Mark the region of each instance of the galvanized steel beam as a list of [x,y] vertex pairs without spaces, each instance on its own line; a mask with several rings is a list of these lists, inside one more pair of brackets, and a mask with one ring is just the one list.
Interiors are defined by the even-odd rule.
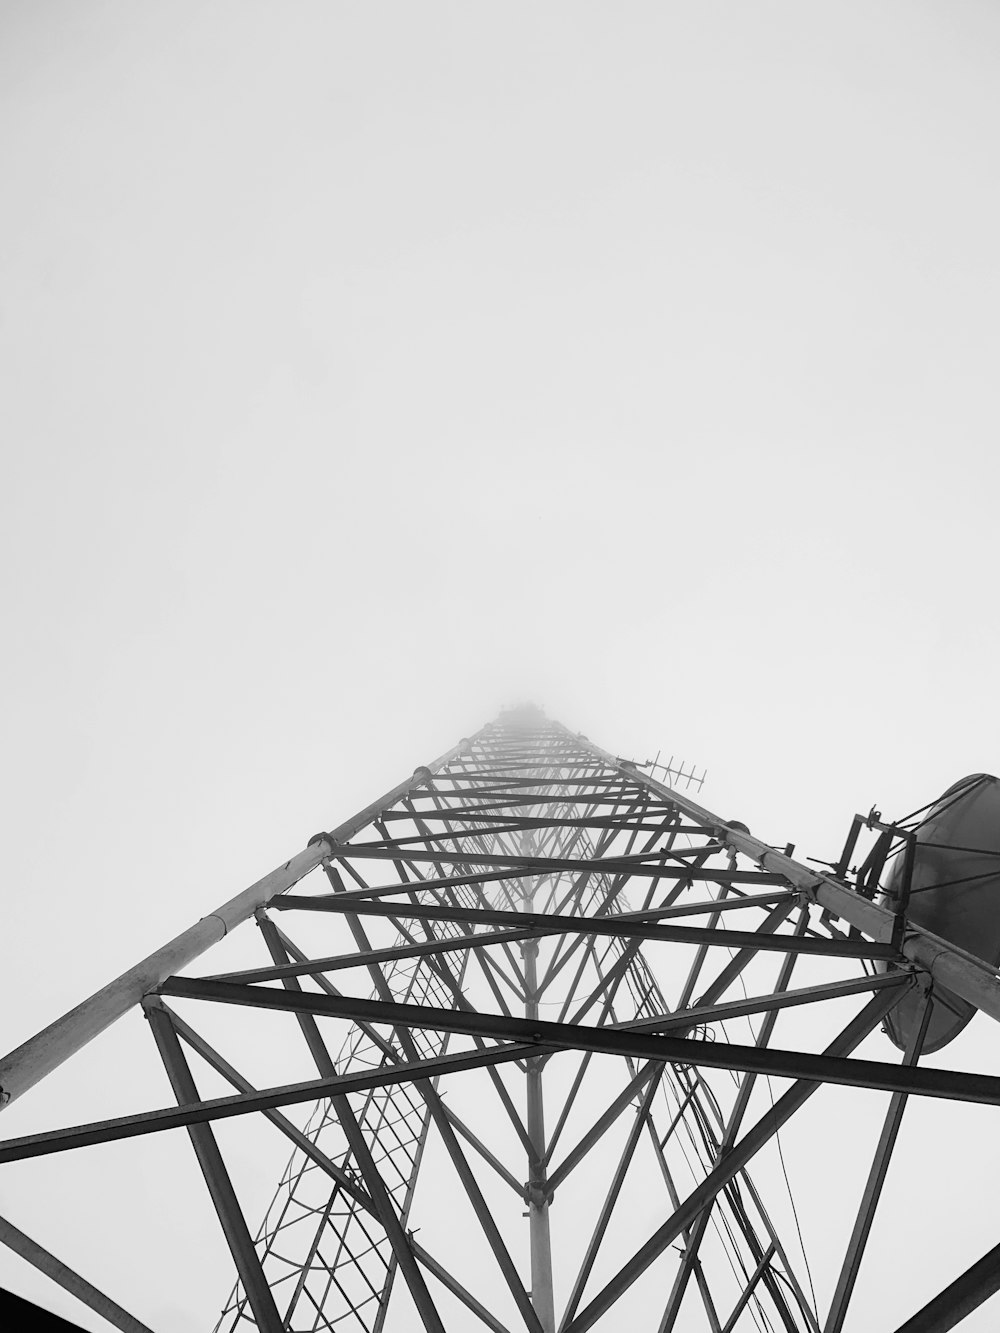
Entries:
[[[895,915],[831,877],[811,869],[740,828],[723,821],[702,806],[580,737],[580,744],[624,776],[671,801],[694,821],[715,826],[724,845],[754,861],[764,871],[778,875],[780,880],[804,892],[809,899],[855,927],[877,943],[891,944],[898,926]],[[1000,980],[995,969],[922,928],[908,927],[899,946],[904,957],[922,967],[934,980],[1000,1022]]]
[[[169,978],[160,989],[162,994],[275,1010],[343,1018],[359,1017],[375,1023],[412,1026],[567,1050],[585,1050],[711,1068],[732,1069],[746,1072],[989,1104],[1000,1105],[1000,1077],[933,1068],[902,1067],[877,1061],[841,1058],[826,1054],[741,1046],[724,1042],[655,1035],[618,1028],[579,1026],[460,1010],[429,1009],[419,1006],[307,993],[292,995],[269,989],[187,978]],[[899,999],[890,988],[878,993],[873,1000],[885,1012]]]
[[[0,1060],[0,1107],[9,1104],[119,1019],[168,976],[187,966],[236,926],[250,918],[256,909],[287,891],[321,863],[328,851],[323,840],[310,844],[272,872],[214,910]],[[437,771],[461,754],[471,742],[464,740],[423,769],[418,769],[413,775],[342,824],[329,835],[337,841],[346,840],[368,824],[377,813],[426,781],[425,773]]]

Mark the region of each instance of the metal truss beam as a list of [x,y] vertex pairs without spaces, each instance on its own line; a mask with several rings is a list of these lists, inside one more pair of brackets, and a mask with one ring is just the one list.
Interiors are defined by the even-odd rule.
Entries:
[[[716,1166],[673,1213],[566,1328],[563,1333],[583,1333],[597,1322],[668,1246],[672,1244],[780,1128],[813,1094],[822,1085],[814,1080],[803,1079],[796,1082],[743,1138],[727,1151]],[[874,997],[826,1050],[826,1056],[837,1058],[849,1055],[883,1018],[893,1004],[892,992],[883,992]]]
[[772,1241],[765,1251],[757,1265],[737,1303],[722,1329],[720,1333],[731,1333],[745,1308],[752,1296],[755,1288],[765,1272],[775,1252],[775,1247]]
[[466,1288],[459,1283],[445,1266],[431,1256],[416,1240],[411,1238],[410,1244],[419,1261],[454,1295],[482,1321],[494,1333],[510,1333],[509,1329],[484,1305],[468,1292]]
[[[403,1276],[426,1333],[445,1333],[444,1325],[433,1301],[394,1204],[377,1166],[368,1143],[346,1093],[339,1093],[331,1098],[332,1107],[339,1121],[380,1223],[387,1236],[396,1265]],[[300,1012],[297,1016],[302,1033],[321,1078],[336,1078],[336,1070],[313,1014]],[[276,964],[288,964],[288,957],[277,929],[260,908],[257,917],[259,927]],[[298,977],[286,976],[283,980],[286,994],[292,999],[302,994]]]
[[[849,1241],[823,1333],[840,1333],[855,1284],[901,1123],[907,1099],[904,1093],[895,1093],[890,1101],[851,1236]],[[904,1057],[904,1066],[913,1067],[919,1059],[931,1014],[930,996],[925,993],[918,1022],[914,1026]]]
[[[435,1009],[347,997],[336,998],[304,992],[292,995],[268,989],[188,978],[169,978],[160,989],[166,995],[349,1019],[359,1017],[371,1022],[416,1027],[566,1049],[593,1050],[609,1054],[837,1084],[989,1104],[1000,1105],[1000,1077],[948,1070],[909,1068],[873,1061],[698,1040],[636,1033],[623,1029],[586,1027],[466,1011]],[[875,999],[884,1009],[892,1006],[898,998],[889,987]]]
[[519,1060],[541,1049],[519,1043],[470,1052],[452,1053],[435,1058],[329,1078],[314,1079],[245,1094],[202,1100],[195,1098],[187,1104],[98,1121],[47,1132],[0,1141],[0,1164],[96,1144],[258,1112],[281,1106],[309,1103],[343,1093],[361,1092],[422,1077],[431,1078],[470,1069]]
[[307,847],[241,893],[233,897],[0,1060],[0,1106],[10,1103],[129,1011],[168,976],[187,966],[236,926],[249,919],[257,908],[288,890],[322,862],[327,853],[323,842],[328,835],[342,842],[364,828],[381,812],[424,783],[430,775],[459,757],[473,742],[464,740],[375,801],[320,840],[311,842]]
[[148,1327],[5,1218],[0,1218],[0,1242],[40,1271],[123,1333],[151,1333]]
[[[233,973],[219,974],[209,979],[224,981],[237,981],[250,984],[279,979],[343,970],[420,957],[443,955],[447,953],[500,944],[517,942],[539,936],[545,932],[531,930],[509,930],[494,932],[486,932],[381,949],[369,949],[350,954],[246,970]],[[393,911],[406,919],[411,915],[407,907],[401,906]],[[350,905],[349,912],[357,912],[357,905]]]
[[[375,1215],[375,1206],[369,1195],[357,1185],[351,1176],[327,1157],[314,1142],[276,1109],[266,1108],[263,1113],[295,1146],[314,1162],[363,1208]],[[170,1018],[177,1035],[193,1049],[213,1068],[244,1095],[258,1095],[259,1091],[182,1019],[171,1010]]]
[[[622,873],[634,877],[668,878],[673,876],[702,881],[783,885],[788,883],[783,876],[767,871],[698,868],[666,863],[659,852],[630,856],[613,856],[585,859],[565,857],[529,857],[492,853],[457,852],[448,849],[420,851],[379,844],[336,844],[323,852],[323,857],[345,862],[357,859],[392,861],[404,856],[407,861],[440,865],[477,865],[507,868],[506,879],[520,875],[546,875],[557,871],[570,873],[588,870],[593,873],[610,875]],[[650,859],[655,855],[661,858],[657,863]]]
[[610,1221],[611,1215],[619,1197],[626,1173],[631,1163],[640,1137],[649,1117],[653,1096],[658,1089],[663,1069],[657,1069],[643,1091],[636,1116],[621,1153],[566,1306],[560,1328],[560,1333],[573,1318],[591,1273]]
[[631,1103],[636,1095],[658,1073],[658,1066],[651,1062],[644,1065],[596,1120],[587,1132],[559,1164],[548,1174],[548,1186],[553,1192],[586,1156],[591,1149]]
[[897,1329],[895,1333],[948,1333],[1000,1289],[1000,1245],[997,1245]]
[[[766,872],[775,873],[780,881],[803,891],[810,900],[850,924],[876,942],[891,943],[899,931],[895,915],[851,889],[831,875],[820,874],[750,834],[745,828],[719,820],[715,826],[721,841],[734,852],[745,855]],[[987,964],[923,928],[909,925],[900,944],[902,954],[929,974],[934,981],[1000,1022],[1000,978]],[[617,773],[674,804],[693,821],[710,824],[716,818],[703,807],[580,736],[580,746],[609,765]]]
[[[283,1333],[283,1325],[227,1171],[210,1126],[202,1122],[188,1125],[188,1132],[213,1203],[253,1311],[254,1317],[262,1333]],[[158,1048],[177,1100],[180,1104],[198,1102],[198,1092],[166,1009],[155,1000],[146,1002],[146,1013]]]
[[[691,1274],[697,1272],[700,1248],[707,1232],[712,1218],[712,1207],[704,1209],[693,1225],[686,1239],[685,1248],[659,1328],[658,1333],[673,1333]],[[755,1075],[748,1075],[743,1081],[723,1131],[719,1151],[728,1151],[734,1143],[742,1125],[756,1080]],[[769,1044],[777,1018],[777,1009],[768,1009],[757,1034],[755,1045],[759,1048],[765,1047]],[[797,961],[795,955],[789,955],[783,960],[776,984],[778,995],[788,995],[787,988]],[[805,929],[808,912],[803,908],[796,926],[797,934]]]
[[629,1022],[628,1027],[631,1031],[653,1030],[665,1032],[677,1029],[683,1032],[693,1028],[740,1017],[808,1004],[907,984],[907,976],[898,972],[887,972],[848,980],[776,992],[761,996],[750,995],[743,999],[696,1006],[660,1017]]
[[[824,1083],[884,1090],[892,1097],[824,1333],[840,1332],[908,1095],[1000,1104],[1000,1078],[917,1066],[918,1041],[900,1065],[856,1057],[858,1045],[906,990],[943,985],[1000,1019],[1000,978],[980,960],[906,923],[833,875],[813,870],[583,739],[534,715],[487,727],[306,848],[0,1061],[0,1104],[24,1090],[141,1000],[179,1104],[0,1143],[0,1163],[178,1127],[187,1128],[241,1278],[224,1316],[232,1333],[251,1315],[262,1333],[280,1333],[274,1293],[291,1293],[283,1324],[385,1332],[395,1276],[406,1280],[424,1329],[445,1333],[432,1278],[492,1333],[510,1333],[470,1278],[428,1253],[408,1228],[426,1144],[433,1133],[444,1168],[431,1183],[461,1192],[514,1300],[513,1327],[544,1333],[583,1333],[605,1318],[625,1291],[671,1246],[681,1251],[668,1288],[660,1286],[654,1318],[664,1333],[683,1323],[698,1296],[709,1333],[731,1333],[754,1313],[790,1333],[820,1328],[746,1165]],[[320,1077],[260,1089],[163,1002],[162,997],[286,1013],[297,1021]],[[254,1243],[210,1129],[213,1120],[260,1112],[292,1144],[295,1153]],[[558,1324],[548,1228],[553,1197],[583,1160],[610,1180],[592,1202],[597,1219]],[[604,1255],[613,1212],[647,1135],[664,1183],[662,1223],[609,1278]],[[865,1006],[821,1053],[771,1046],[779,1012],[854,996]],[[270,951],[270,963],[200,978],[178,975],[228,931],[254,914]],[[904,1327],[905,1333],[951,1328],[943,1299],[971,1309],[1000,1285],[999,1246]],[[528,1206],[531,1283],[526,1283],[493,1214],[516,1191]],[[265,909],[341,916],[358,948],[343,952],[334,920],[303,916],[298,923],[323,943],[305,952],[280,931]],[[479,1068],[494,1118],[464,1108],[460,1084],[446,1085],[468,1124],[449,1105],[439,1079]],[[233,1087],[236,1095],[201,1100],[183,1052],[193,1050]],[[748,1131],[743,1125],[759,1077],[791,1081]],[[826,964],[823,983],[789,989],[792,969],[811,957]],[[342,995],[332,976],[345,970],[360,988],[368,971],[373,999]],[[724,1024],[755,1015],[752,1046],[731,1042]],[[324,870],[333,893],[294,891],[304,874]],[[504,1184],[488,1201],[471,1148]],[[670,969],[682,960],[668,1002],[650,962]],[[317,1103],[303,1130],[279,1108]],[[372,945],[361,922],[367,917],[393,928]],[[605,1285],[586,1303],[587,1282],[598,1270]],[[336,1063],[325,1042],[334,1034],[345,1036]],[[724,1259],[736,1286],[715,1286]],[[838,966],[855,959],[882,969]]]
[[[743,949],[806,953],[838,958],[876,958],[888,961],[899,958],[898,950],[890,945],[875,944],[863,939],[828,939],[809,936],[798,937],[760,932],[658,924],[659,913],[655,911],[596,918],[419,904],[388,904],[381,902],[342,904],[339,895],[307,897],[295,895],[276,899],[270,905],[275,909],[319,911],[434,921],[464,922],[520,928],[541,934],[576,933],[601,935],[609,937]],[[786,897],[789,907],[794,905],[794,898]]]

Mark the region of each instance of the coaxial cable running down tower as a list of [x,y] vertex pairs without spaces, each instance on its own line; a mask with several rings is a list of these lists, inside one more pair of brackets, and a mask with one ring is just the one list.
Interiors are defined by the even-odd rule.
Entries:
[[[723,1333],[752,1328],[823,1333],[872,1326],[852,1296],[907,1099],[913,1095],[1000,1104],[1000,1079],[919,1065],[920,1051],[978,1009],[1000,1020],[997,968],[948,936],[950,919],[927,867],[940,862],[945,805],[919,824],[889,825],[869,816],[878,843],[858,872],[849,869],[858,826],[840,863],[821,873],[530,708],[512,710],[307,848],[0,1061],[2,1099],[15,1099],[134,1006],[142,1007],[177,1105],[0,1142],[0,1164],[185,1127],[238,1276],[218,1330],[464,1330],[484,1326],[498,1333],[582,1333],[590,1328]],[[882,1130],[831,1295],[819,1303],[789,1197],[757,1168],[788,1122],[811,1115],[829,1083],[890,1093]],[[250,1230],[215,1122],[257,1116],[292,1152],[261,1226]],[[302,1057],[295,1081],[268,1085],[206,1032],[208,1012],[244,1025],[284,1023],[282,1044]],[[991,1251],[916,1315],[903,1299],[896,1322],[909,1333],[950,1328],[1000,1286],[1000,1264]],[[0,1237],[122,1329],[144,1326],[6,1222]],[[212,972],[206,954],[241,923],[260,951],[254,966]],[[979,774],[946,807],[984,810],[998,784]],[[904,1054],[899,1064],[884,1040],[872,1060],[854,1053],[883,1023]],[[980,844],[968,880],[993,879],[996,852]],[[210,1072],[233,1092],[205,1098],[198,1088]]]

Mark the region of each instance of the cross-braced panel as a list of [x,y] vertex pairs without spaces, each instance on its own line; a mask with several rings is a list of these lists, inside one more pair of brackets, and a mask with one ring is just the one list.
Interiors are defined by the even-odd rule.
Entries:
[[[239,1276],[218,1326],[220,1331],[465,1329],[482,1324],[498,1333],[581,1333],[590,1328],[817,1330],[842,1328],[907,1096],[918,1094],[1000,1103],[998,1080],[917,1065],[928,1026],[953,996],[1000,1014],[994,975],[872,897],[872,878],[815,872],[613,756],[531,710],[516,710],[480,732],[212,915],[225,928],[254,916],[261,945],[260,965],[195,977],[180,970],[209,944],[210,918],[115,984],[143,1004],[178,1106],[0,1145],[0,1161],[186,1124]],[[807,1115],[824,1083],[879,1089],[892,1095],[831,1305],[819,1311],[781,1151],[781,1129]],[[248,1227],[212,1121],[262,1113],[294,1149],[255,1236]],[[220,1041],[204,1036],[209,1017],[240,1012],[245,1027],[266,1011],[287,1025],[281,1047],[301,1054],[297,1082],[259,1088]],[[903,1064],[858,1057],[858,1048],[905,1001]],[[196,1084],[206,1066],[236,1089],[231,1097],[204,1098]],[[69,1040],[72,1014],[41,1049]],[[28,1057],[18,1052],[7,1067],[27,1078]],[[936,999],[935,978],[943,968],[952,990]],[[764,1159],[776,1147],[782,1174]]]

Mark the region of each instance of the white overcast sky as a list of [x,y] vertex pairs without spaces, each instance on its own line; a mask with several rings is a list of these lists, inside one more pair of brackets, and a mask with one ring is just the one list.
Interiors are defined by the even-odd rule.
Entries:
[[[906,813],[966,773],[1000,767],[997,668],[998,353],[1000,349],[1000,8],[986,0],[454,3],[126,3],[122,0],[0,0],[0,366],[5,918],[0,1045],[6,1049],[508,704],[530,697],[607,748],[642,760],[662,748],[710,769],[704,802],[766,837],[832,859],[855,809]],[[40,1195],[20,1169],[0,1191],[11,1221],[73,1248],[55,1171]],[[938,1286],[998,1241],[994,1227],[966,1208]],[[52,1122],[71,1119],[88,1056],[34,1102]],[[990,1068],[997,1032],[983,1018],[947,1059]],[[0,1283],[72,1312],[22,1265],[0,1254]],[[203,1326],[223,1291],[160,1314],[163,1333]],[[973,1148],[938,1167],[947,1188],[983,1186]],[[4,1114],[4,1136],[36,1124],[29,1098]],[[951,1197],[930,1184],[924,1228]]]

